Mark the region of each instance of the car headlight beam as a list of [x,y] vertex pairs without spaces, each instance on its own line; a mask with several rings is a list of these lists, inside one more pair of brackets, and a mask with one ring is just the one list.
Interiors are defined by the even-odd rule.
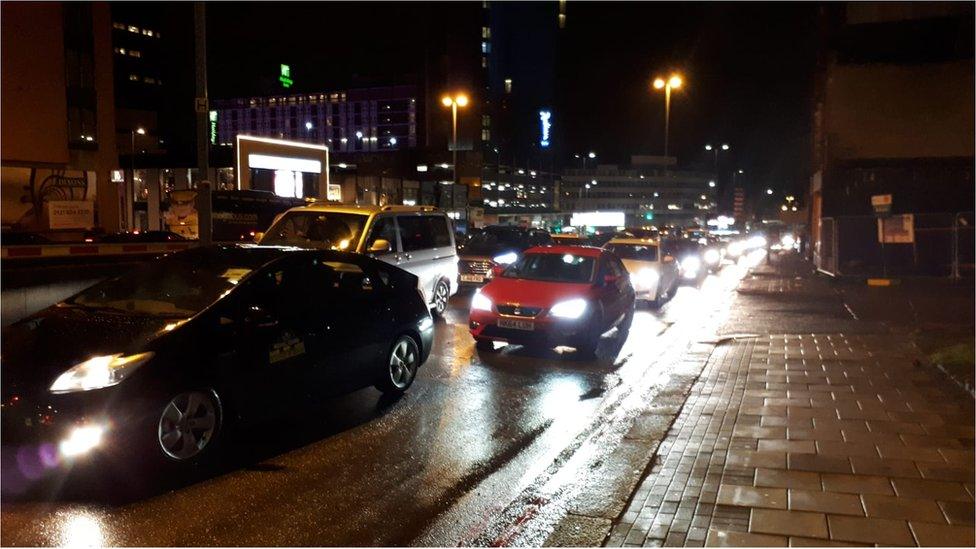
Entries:
[[631,275],[632,282],[639,287],[649,287],[659,280],[660,276],[657,270],[650,268],[644,268],[639,270]]
[[704,256],[706,263],[713,265],[717,264],[721,259],[721,255],[719,251],[715,249],[709,249],[705,251]]
[[588,306],[586,300],[580,298],[576,298],[557,303],[551,308],[549,314],[554,317],[569,319],[579,319],[586,311]]
[[471,310],[478,310],[490,312],[492,309],[492,301],[486,296],[482,294],[480,289],[475,292],[472,298],[471,305]]
[[153,352],[146,352],[126,356],[119,354],[96,356],[82,362],[72,367],[60,375],[52,384],[48,390],[52,393],[68,393],[92,390],[112,386],[119,383],[136,369],[154,356]]
[[514,252],[507,252],[494,257],[493,258],[493,262],[504,265],[508,265],[515,262],[518,258],[518,254]]

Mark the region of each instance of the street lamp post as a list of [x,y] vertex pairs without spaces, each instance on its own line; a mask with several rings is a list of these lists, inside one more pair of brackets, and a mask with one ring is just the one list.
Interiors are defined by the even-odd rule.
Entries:
[[665,129],[664,152],[664,156],[667,157],[669,152],[669,127],[671,90],[680,88],[682,84],[682,78],[678,74],[673,74],[666,80],[659,77],[654,80],[653,85],[656,90],[664,89],[665,95]]
[[457,137],[458,107],[465,107],[468,103],[468,98],[464,93],[460,93],[452,97],[446,94],[441,101],[443,106],[447,107],[451,107],[452,115],[452,159],[453,167],[452,182],[457,185]]
[[705,144],[705,150],[713,153],[713,170],[717,173],[717,168],[718,156],[719,150],[726,151],[730,150],[730,145],[723,143],[722,145],[713,147],[711,144]]

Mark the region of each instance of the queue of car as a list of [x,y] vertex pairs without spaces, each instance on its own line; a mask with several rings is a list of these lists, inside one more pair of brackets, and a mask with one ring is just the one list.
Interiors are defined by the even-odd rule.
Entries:
[[3,366],[2,409],[4,443],[35,444],[53,465],[107,452],[137,453],[139,460],[186,468],[206,460],[235,427],[289,405],[299,393],[313,399],[373,386],[393,396],[407,391],[432,350],[435,317],[445,313],[448,300],[462,286],[475,286],[468,320],[470,332],[481,352],[493,351],[497,342],[543,347],[569,346],[583,356],[593,356],[605,333],[628,334],[638,300],[659,304],[672,294],[691,264],[679,249],[651,234],[619,233],[602,247],[555,243],[547,231],[504,226],[488,227],[465,239],[459,255],[451,222],[444,212],[428,207],[309,204],[279,214],[255,244],[229,244],[199,247],[163,256],[132,271],[104,281],[4,329],[2,345]]

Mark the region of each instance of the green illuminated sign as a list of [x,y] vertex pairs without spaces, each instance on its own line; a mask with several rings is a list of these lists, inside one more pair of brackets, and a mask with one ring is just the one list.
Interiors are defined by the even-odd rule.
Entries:
[[211,145],[216,145],[217,141],[217,125],[218,113],[214,110],[209,111],[210,133],[210,141]]
[[280,64],[280,70],[279,81],[284,88],[289,88],[293,85],[293,81],[291,77],[291,73],[290,66],[286,64]]
[[648,220],[653,220],[654,218],[654,214],[651,212],[646,212],[644,215],[645,219]]

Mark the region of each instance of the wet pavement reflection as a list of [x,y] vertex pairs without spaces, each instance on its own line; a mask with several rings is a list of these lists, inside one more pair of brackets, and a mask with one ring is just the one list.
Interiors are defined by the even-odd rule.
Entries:
[[[570,349],[542,350],[508,346],[480,357],[466,328],[470,292],[453,296],[445,319],[437,322],[435,349],[408,394],[397,400],[383,399],[374,388],[302,406],[288,417],[272,419],[238,434],[217,465],[188,480],[138,472],[138,464],[104,464],[98,469],[48,477],[21,495],[4,490],[0,524],[0,541],[4,545],[96,546],[101,545],[447,545],[494,542],[493,519],[530,486],[550,486],[548,494],[562,493],[580,473],[573,463],[587,462],[606,448],[592,447],[619,435],[600,431],[616,415],[634,414],[651,388],[668,380],[669,350],[678,340],[711,335],[699,332],[710,310],[729,306],[735,284],[745,273],[746,265],[729,265],[697,287],[682,286],[672,300],[657,309],[641,306],[626,339],[612,331],[604,336],[595,360],[583,360]],[[538,537],[522,537],[516,541],[536,544]],[[137,487],[120,496],[119,486]]]

